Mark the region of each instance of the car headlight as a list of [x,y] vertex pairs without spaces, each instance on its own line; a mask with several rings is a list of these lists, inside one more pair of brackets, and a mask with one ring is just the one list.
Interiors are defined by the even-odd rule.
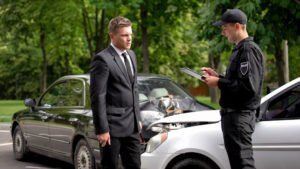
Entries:
[[147,144],[146,152],[149,153],[153,152],[156,148],[158,148],[165,140],[166,142],[166,140],[168,136],[167,132],[162,132],[164,133],[160,133],[150,139]]
[[180,129],[185,127],[185,125],[184,124],[176,123],[172,123],[168,124],[158,124],[151,127],[151,130],[154,132],[161,133],[167,131]]

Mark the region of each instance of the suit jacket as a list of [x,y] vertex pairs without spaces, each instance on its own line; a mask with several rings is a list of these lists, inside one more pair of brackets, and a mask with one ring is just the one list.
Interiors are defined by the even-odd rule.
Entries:
[[112,137],[125,137],[141,131],[139,123],[140,119],[137,83],[137,66],[135,57],[135,53],[131,50],[126,50],[131,59],[134,72],[134,80],[131,84],[125,66],[120,57],[112,46],[109,46],[95,56],[91,64],[90,76],[91,106],[93,114],[93,120],[95,128],[95,132],[97,135],[102,133],[109,132]]

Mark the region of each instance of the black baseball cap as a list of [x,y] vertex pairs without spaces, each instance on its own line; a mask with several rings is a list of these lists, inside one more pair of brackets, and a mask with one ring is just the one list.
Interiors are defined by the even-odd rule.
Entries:
[[221,26],[227,23],[235,23],[246,24],[247,22],[247,18],[246,14],[242,11],[238,9],[229,9],[222,15],[221,20],[217,21],[212,24],[215,26]]

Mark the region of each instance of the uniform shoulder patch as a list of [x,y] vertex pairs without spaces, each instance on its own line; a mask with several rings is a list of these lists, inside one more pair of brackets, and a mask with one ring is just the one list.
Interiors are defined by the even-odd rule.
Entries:
[[249,70],[249,62],[248,61],[246,62],[241,62],[240,67],[240,71],[243,76],[247,74]]

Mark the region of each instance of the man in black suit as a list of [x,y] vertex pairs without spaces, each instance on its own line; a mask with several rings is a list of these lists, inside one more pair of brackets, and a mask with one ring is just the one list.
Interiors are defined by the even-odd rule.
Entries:
[[127,169],[139,169],[141,164],[140,159],[140,135],[141,127],[138,101],[137,78],[137,68],[135,54],[132,50],[130,50],[132,39],[132,33],[131,22],[127,18],[121,17],[116,17],[111,20],[109,24],[109,34],[111,41],[110,46],[97,54],[96,55],[91,64],[90,79],[91,93],[91,105],[93,113],[93,119],[95,127],[95,131],[101,147],[103,147],[103,155],[102,164],[104,168],[114,169],[118,169],[118,158],[120,153],[123,165]]

